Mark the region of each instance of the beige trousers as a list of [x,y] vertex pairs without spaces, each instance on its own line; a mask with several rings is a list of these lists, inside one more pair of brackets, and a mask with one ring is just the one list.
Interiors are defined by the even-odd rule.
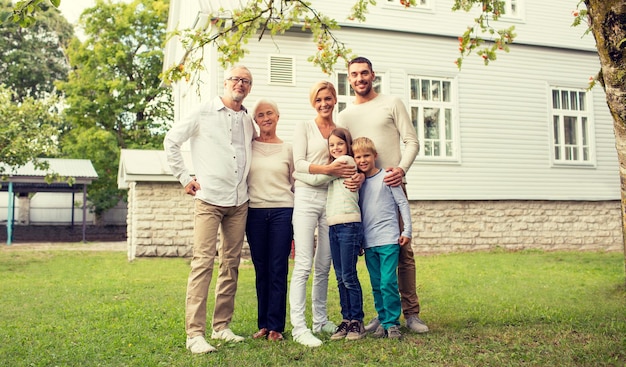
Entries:
[[[206,334],[206,321],[208,292],[212,278],[215,258],[218,253],[219,268],[217,281],[215,289],[215,302],[212,327],[214,331],[218,331],[228,328],[232,318],[237,287],[238,271],[245,230],[248,207],[248,203],[235,207],[222,207],[209,204],[200,200],[195,200],[194,238],[193,255],[187,287],[185,324],[188,338]],[[217,235],[221,225],[221,234],[219,252],[217,248]]]

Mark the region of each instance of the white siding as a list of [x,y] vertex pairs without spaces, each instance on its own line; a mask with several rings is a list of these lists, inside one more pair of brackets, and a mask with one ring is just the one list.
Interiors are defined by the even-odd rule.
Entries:
[[[513,44],[510,54],[502,54],[498,60],[486,67],[475,56],[467,59],[460,73],[453,62],[457,56],[457,29],[464,29],[465,19],[450,13],[451,1],[437,1],[433,12],[406,12],[419,18],[411,18],[402,11],[385,9],[373,7],[367,26],[389,27],[391,20],[399,29],[410,25],[429,28],[441,36],[370,29],[344,28],[336,33],[353,51],[372,60],[375,71],[384,72],[389,93],[403,97],[408,102],[408,75],[455,79],[460,132],[460,152],[458,161],[450,163],[417,160],[407,175],[409,199],[416,200],[619,200],[619,178],[612,123],[601,87],[592,90],[593,140],[596,148],[595,165],[588,167],[554,167],[551,160],[549,86],[585,88],[589,77],[600,69],[595,52]],[[268,36],[260,42],[250,41],[250,54],[241,62],[251,68],[255,82],[245,105],[251,107],[257,98],[266,97],[276,100],[281,111],[278,134],[287,141],[291,141],[295,123],[316,115],[308,102],[309,87],[319,79],[335,80],[335,76],[326,76],[306,60],[314,51],[310,36],[294,32],[271,40]],[[528,44],[577,47],[583,28],[570,29],[572,1],[525,1],[525,29],[518,27],[520,35],[525,34]],[[270,85],[268,77],[268,55],[295,56],[296,80],[293,86]],[[319,1],[320,5],[333,3],[338,14],[345,4]],[[221,92],[221,77],[215,79],[214,87]]]
[[[461,10],[452,13],[453,0],[432,0],[432,9],[418,9],[414,8],[406,9],[401,6],[387,5],[385,0],[378,1],[378,6],[369,6],[369,14],[365,23],[347,20],[350,9],[357,0],[328,1],[317,1],[313,4],[319,11],[336,19],[342,27],[353,27],[377,29],[389,29],[391,25],[397,31],[435,35],[450,36],[455,38],[461,35],[467,27],[473,25],[474,19],[478,14],[477,9],[469,13]],[[537,45],[591,50],[595,50],[595,42],[591,35],[582,38],[586,26],[570,27],[574,19],[572,12],[575,8],[577,1],[569,0],[521,0],[523,15],[521,19],[514,19],[503,17],[497,22],[491,21],[490,24],[495,28],[507,28],[513,25],[518,36],[515,42],[519,44]],[[347,45],[354,49],[352,44]]]

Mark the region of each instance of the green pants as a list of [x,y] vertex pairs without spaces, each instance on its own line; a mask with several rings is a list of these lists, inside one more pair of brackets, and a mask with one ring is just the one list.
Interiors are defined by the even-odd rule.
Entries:
[[378,246],[365,249],[365,256],[366,264],[370,277],[376,311],[377,311],[379,320],[385,330],[394,325],[399,325],[399,318],[401,314],[401,302],[398,287],[397,271],[400,248],[399,244],[391,244],[389,245]]

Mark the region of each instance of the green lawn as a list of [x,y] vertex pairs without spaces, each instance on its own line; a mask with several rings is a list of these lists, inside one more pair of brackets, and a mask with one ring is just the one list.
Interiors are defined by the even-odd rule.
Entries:
[[[141,258],[129,264],[123,252],[27,251],[1,250],[0,258],[0,366],[276,366],[283,365],[328,366],[626,366],[626,298],[623,253],[576,252],[502,251],[421,256],[417,258],[419,291],[423,318],[432,330],[426,335],[411,334],[403,327],[404,337],[401,341],[369,338],[358,341],[326,341],[320,348],[310,349],[292,342],[287,324],[286,342],[278,343],[248,339],[238,344],[211,343],[219,348],[217,353],[193,357],[184,347],[184,300],[188,263],[186,259]],[[254,270],[249,262],[241,266],[235,315],[231,327],[237,334],[249,336],[256,331],[256,300],[254,288]],[[375,314],[365,263],[361,258],[359,269],[365,296],[366,320]],[[335,281],[329,286],[329,314],[335,322],[341,321]]]

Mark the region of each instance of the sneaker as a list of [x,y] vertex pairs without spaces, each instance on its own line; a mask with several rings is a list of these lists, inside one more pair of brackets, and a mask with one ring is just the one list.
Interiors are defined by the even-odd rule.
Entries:
[[245,338],[241,336],[239,336],[233,333],[231,329],[227,328],[220,331],[213,331],[212,334],[211,338],[214,339],[218,339],[223,340],[229,342],[240,342],[244,340]]
[[347,340],[357,340],[361,339],[365,336],[366,332],[362,321],[358,321],[354,320],[350,323],[346,337]]
[[322,341],[314,336],[309,329],[302,334],[294,338],[294,342],[295,341],[300,344],[310,347],[317,347],[322,345]]
[[188,337],[186,341],[186,348],[191,351],[192,354],[202,354],[206,353],[215,352],[216,348],[212,346],[205,340],[204,336],[201,335],[191,338]]
[[313,331],[315,333],[322,333],[320,332],[329,333],[335,333],[338,327],[331,321],[327,321],[320,327],[315,327]]
[[406,326],[412,331],[416,333],[427,333],[429,330],[428,326],[416,315],[410,315],[406,320]]
[[376,331],[380,325],[380,321],[379,321],[378,317],[375,317],[364,327],[366,332],[368,332],[368,333]]
[[338,327],[336,331],[330,338],[332,340],[340,340],[346,337],[350,323],[348,320],[343,320]]
[[399,327],[394,325],[395,326],[388,327],[390,328],[386,330],[387,338],[392,339],[400,339],[402,336],[400,332]]
[[386,336],[386,332],[383,327],[382,325],[379,325],[372,335],[373,337],[378,338],[383,338]]

